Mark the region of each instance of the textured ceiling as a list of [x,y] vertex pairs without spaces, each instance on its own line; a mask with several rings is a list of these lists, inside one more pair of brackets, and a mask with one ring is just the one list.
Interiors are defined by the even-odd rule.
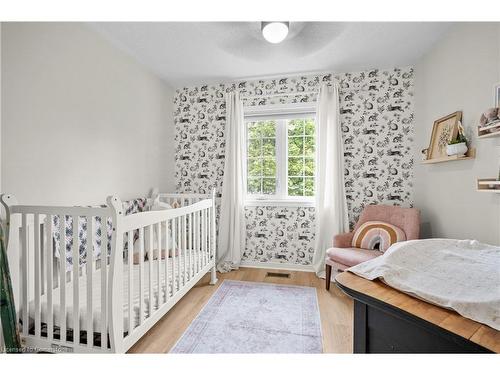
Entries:
[[351,23],[329,22],[291,22],[289,37],[278,45],[267,43],[260,33],[260,22],[106,22],[89,24],[120,48],[126,51],[174,87],[246,78],[307,72],[330,71],[344,72],[375,68],[387,68],[410,65],[416,62],[451,25],[450,23]]

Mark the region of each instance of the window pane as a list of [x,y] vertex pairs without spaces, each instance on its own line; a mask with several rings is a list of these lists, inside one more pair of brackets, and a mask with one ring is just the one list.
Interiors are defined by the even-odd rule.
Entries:
[[291,196],[303,196],[304,182],[304,178],[298,177],[300,178],[294,177],[292,177],[288,179],[288,195]]
[[289,157],[288,160],[288,176],[304,176],[303,159],[302,157]]
[[264,178],[263,181],[263,191],[262,189],[263,194],[275,194],[276,192],[276,179],[274,178]]
[[304,155],[307,156],[311,157],[314,156],[315,150],[315,141],[314,137],[305,137],[304,140]]
[[305,178],[305,188],[304,195],[307,196],[314,196],[314,179],[312,178]]
[[261,179],[259,178],[248,178],[248,183],[247,181],[248,187],[248,193],[253,194],[260,194],[261,192]]
[[276,122],[274,121],[262,121],[260,122],[259,123],[260,133],[262,137],[272,137],[274,138],[276,134]]
[[308,119],[306,120],[305,121],[305,134],[308,135],[315,135],[315,124],[313,119]]
[[247,122],[248,132],[248,138],[259,138],[260,136],[260,128],[257,122],[250,122],[248,124]]
[[277,176],[276,153],[276,130],[277,122],[273,120],[267,121],[247,122],[247,133],[248,137],[247,142],[248,147],[247,154],[247,164],[248,194],[276,194]]
[[262,140],[258,139],[254,139],[252,140],[248,140],[248,157],[253,157],[251,158],[258,157],[261,155],[261,144]]
[[288,155],[291,156],[302,156],[303,154],[304,140],[302,137],[294,137],[288,139]]
[[257,177],[258,176],[262,176],[263,172],[262,163],[262,159],[258,158],[256,159],[248,159],[247,165],[248,173],[249,176],[253,176]]
[[263,156],[269,157],[270,156],[275,156],[276,154],[276,152],[275,139],[263,139],[262,142],[263,142],[262,147],[262,152]]
[[312,158],[306,158],[304,161],[304,176],[310,176],[314,177],[314,159]]
[[264,159],[263,162],[263,171],[262,175],[264,176],[271,177],[269,176],[275,177],[276,175],[276,161],[273,159]]
[[290,136],[299,135],[303,135],[304,133],[304,120],[299,119],[296,119],[288,121],[288,135]]

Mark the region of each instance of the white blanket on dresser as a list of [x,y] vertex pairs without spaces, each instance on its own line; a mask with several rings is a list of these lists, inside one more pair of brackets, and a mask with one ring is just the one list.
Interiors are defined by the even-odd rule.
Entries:
[[500,247],[483,244],[477,241],[469,240],[437,239],[428,239],[396,243],[387,250],[384,255],[347,269],[364,278],[371,280],[379,278],[391,287],[412,295],[434,304],[454,310],[463,316],[500,330]]

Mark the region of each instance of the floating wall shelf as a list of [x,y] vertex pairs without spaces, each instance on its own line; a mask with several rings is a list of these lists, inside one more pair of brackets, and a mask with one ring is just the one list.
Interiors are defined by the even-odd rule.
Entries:
[[476,155],[476,149],[474,148],[470,148],[465,155],[466,156],[458,156],[456,155],[430,159],[424,160],[420,163],[425,164],[431,164],[444,162],[461,160],[474,159]]
[[490,178],[488,179],[478,179],[477,182],[477,191],[481,192],[485,192],[496,193],[500,194],[500,180],[494,179],[495,178]]
[[500,136],[500,121],[496,121],[496,122],[486,126],[478,128],[478,139],[493,137]]

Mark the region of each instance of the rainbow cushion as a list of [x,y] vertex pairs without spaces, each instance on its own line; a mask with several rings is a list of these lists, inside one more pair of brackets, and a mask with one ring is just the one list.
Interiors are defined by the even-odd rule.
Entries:
[[369,221],[364,223],[359,227],[356,230],[353,236],[352,243],[353,247],[371,250],[377,249],[378,250],[384,252],[394,243],[406,240],[406,235],[402,229],[394,225],[385,222],[377,221]]

